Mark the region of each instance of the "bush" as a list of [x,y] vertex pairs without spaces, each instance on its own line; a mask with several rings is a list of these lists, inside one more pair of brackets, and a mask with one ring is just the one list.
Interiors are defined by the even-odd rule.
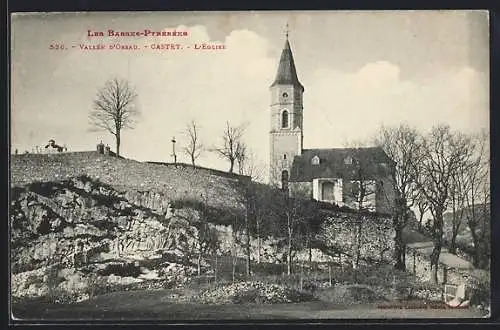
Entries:
[[98,276],[94,274],[93,274],[89,276],[86,290],[83,292],[86,294],[91,298],[100,295],[108,293],[117,290],[110,284],[109,284],[107,280]]
[[470,289],[470,301],[471,305],[475,305],[476,306],[481,305],[486,306],[490,305],[491,301],[491,287],[489,283],[479,282],[478,283],[474,283]]
[[256,289],[252,289],[252,290],[237,292],[232,298],[232,303],[238,304],[247,303],[262,303],[262,300]]
[[284,286],[275,284],[268,284],[261,282],[238,282],[225,285],[220,285],[201,291],[198,297],[198,302],[213,304],[240,303],[261,303],[263,304],[286,303],[315,300],[315,298],[310,294],[302,293]]
[[51,266],[47,267],[44,273],[45,283],[47,287],[49,297],[53,295],[56,296],[60,293],[57,292],[57,287],[60,283],[64,281],[64,278],[59,276],[59,271],[61,270],[61,266],[59,265],[54,265],[56,266]]
[[98,270],[97,274],[103,276],[108,276],[112,274],[122,277],[134,277],[136,278],[142,273],[139,266],[136,266],[132,263],[118,264],[114,263],[116,264],[110,264],[106,266],[107,267],[101,270]]

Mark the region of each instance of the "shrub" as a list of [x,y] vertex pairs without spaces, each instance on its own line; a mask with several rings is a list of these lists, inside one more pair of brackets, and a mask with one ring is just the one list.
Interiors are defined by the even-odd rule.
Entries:
[[243,291],[237,292],[232,298],[232,303],[238,304],[247,303],[262,303],[262,299],[256,289],[251,289],[253,290]]
[[481,305],[486,306],[490,304],[491,300],[491,288],[489,283],[481,282],[477,282],[479,283],[474,283],[470,289],[470,299],[471,305],[477,305],[475,306]]
[[112,285],[108,283],[108,281],[104,278],[99,277],[95,274],[91,274],[88,278],[87,287],[84,291],[85,294],[88,294],[89,298],[108,293],[114,291],[113,288],[114,289]]
[[47,287],[48,292],[48,296],[51,297],[53,296],[56,297],[58,296],[59,292],[57,292],[57,287],[60,283],[64,281],[64,278],[60,277],[59,274],[60,269],[61,271],[61,267],[58,263],[57,265],[49,267],[47,267],[44,273],[45,283]]
[[122,277],[137,277],[142,273],[140,269],[140,267],[136,266],[132,263],[118,264],[114,263],[116,264],[110,264],[106,266],[107,267],[101,270],[98,270],[98,275],[104,276],[108,276],[112,274]]

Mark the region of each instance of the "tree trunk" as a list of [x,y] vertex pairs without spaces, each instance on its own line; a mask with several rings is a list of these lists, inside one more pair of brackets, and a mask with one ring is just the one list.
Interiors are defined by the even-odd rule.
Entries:
[[403,244],[403,248],[402,251],[403,249],[402,258],[402,262],[405,267],[404,271],[405,269],[406,271],[406,253],[407,245],[405,244]]
[[233,227],[232,238],[232,252],[231,250],[232,258],[232,279],[233,283],[235,281],[236,265],[237,261],[236,256],[236,229],[235,231],[236,226]]
[[420,209],[419,210],[419,222],[418,229],[420,230],[422,229],[422,225],[424,213],[424,210]]
[[437,211],[435,216],[434,223],[434,246],[433,250],[431,254],[431,282],[437,285],[438,281],[438,273],[439,259],[443,241],[443,216],[442,212]]
[[289,275],[291,274],[292,254],[292,232],[290,215],[287,215],[288,233],[288,240],[287,259],[287,274]]
[[331,288],[332,285],[332,274],[331,267],[331,263],[328,264],[329,274],[329,282]]
[[476,224],[474,223],[475,219],[470,219],[472,220],[468,221],[469,226],[473,242],[474,250],[473,259],[473,263],[474,267],[479,267],[480,255],[480,250],[481,250],[479,241],[478,236],[476,230]]
[[115,136],[116,138],[116,156],[120,156],[120,148],[121,138],[119,130]]
[[476,230],[477,230],[477,225],[475,207],[474,190],[474,186],[472,186],[471,189],[471,195],[472,195],[470,207],[470,217],[467,222],[470,230],[473,242],[474,251],[473,258],[473,266],[475,267],[479,267],[480,253],[480,245]]
[[483,204],[482,221],[482,230],[481,237],[482,235],[481,243],[482,249],[480,255],[479,266],[482,270],[483,269],[487,268],[490,262],[490,257],[487,256],[487,254],[491,254],[491,250],[487,248],[490,246],[491,242],[491,237],[487,239],[487,237],[486,222],[490,212],[488,210],[487,204],[487,200],[484,200]]
[[311,273],[313,264],[312,263],[312,244],[311,233],[308,234],[308,238],[309,256],[309,273]]
[[251,271],[251,265],[250,244],[250,232],[249,227],[248,206],[248,196],[247,199],[245,207],[245,217],[246,245],[246,273],[247,277],[250,277]]
[[302,292],[303,288],[303,262],[301,262],[301,266],[300,279],[300,289]]
[[452,235],[449,248],[448,251],[453,254],[456,254],[456,239],[458,232],[459,227],[457,224],[457,218],[456,203],[454,195],[452,197]]
[[198,276],[201,276],[201,262],[202,256],[201,249],[198,254],[197,263],[197,270]]
[[[430,270],[430,282],[434,284],[438,284],[439,279],[438,278],[438,264],[435,264],[431,259]],[[432,255],[431,258],[432,260]]]
[[215,259],[214,276],[214,281],[216,284],[218,280],[217,276],[218,272],[218,257],[216,252],[215,254]]
[[287,275],[290,275],[291,273],[291,262],[292,264],[291,246],[290,239],[289,239],[287,255]]
[[453,228],[451,240],[450,241],[449,252],[453,254],[456,254],[457,247],[456,246],[456,239],[458,234],[458,230],[457,230],[454,228]]
[[229,173],[233,173],[234,168],[234,164],[235,160],[233,159],[229,159],[230,161],[230,166]]
[[395,269],[401,270],[405,270],[405,265],[403,261],[403,252],[404,254],[403,248],[404,250],[403,244],[404,246],[403,239],[403,229],[399,220],[397,219],[401,216],[396,214],[395,219],[395,248],[394,253]]
[[236,266],[236,258],[234,255],[232,258],[232,282],[235,282]]
[[356,245],[355,264],[355,268],[358,270],[361,257],[361,245],[362,225],[362,219],[360,218],[358,218],[357,233]]
[[257,241],[257,263],[260,264],[261,250],[261,243],[260,230],[260,226],[259,219],[256,223],[256,227]]

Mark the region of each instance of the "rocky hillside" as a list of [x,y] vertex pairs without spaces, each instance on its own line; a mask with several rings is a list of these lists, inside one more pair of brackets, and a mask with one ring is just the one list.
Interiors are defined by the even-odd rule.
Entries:
[[[211,170],[178,165],[151,164],[89,152],[15,155],[11,159],[11,180],[10,209],[12,296],[45,295],[50,286],[45,283],[50,274],[55,278],[54,289],[70,292],[86,288],[92,274],[118,275],[121,268],[137,273],[140,268],[126,266],[137,260],[158,260],[150,270],[155,271],[153,278],[165,271],[170,274],[175,270],[185,272],[195,267],[192,260],[199,242],[199,211],[196,207],[203,203],[205,215],[214,220],[204,231],[216,231],[217,222],[225,222],[224,214],[240,214],[242,209],[239,185],[241,177]],[[222,234],[231,230],[220,224]],[[203,252],[209,253],[210,245],[206,245]],[[102,275],[99,280],[108,280],[107,276]],[[136,273],[134,278],[128,281],[138,281]]]
[[219,207],[237,207],[239,202],[239,194],[234,192],[238,187],[238,180],[247,178],[219,171],[201,168],[195,168],[181,164],[175,165],[168,165],[147,163],[100,154],[96,152],[73,152],[71,153],[43,154],[32,154],[12,155],[11,160],[11,186],[20,186],[36,182],[57,182],[85,175],[94,180],[98,180],[120,191],[137,190],[164,196],[169,200],[188,199],[203,199],[207,204]]
[[[242,221],[241,177],[201,168],[144,163],[87,152],[82,153],[18,155],[11,159],[10,229],[11,241],[11,287],[13,297],[52,296],[67,296],[69,300],[82,299],[104,292],[111,286],[158,285],[169,287],[180,285],[197,273],[212,275],[216,267],[223,267],[224,258],[245,257]],[[342,250],[344,264],[355,249],[352,243],[354,239],[352,217],[341,212],[329,212],[310,251],[301,243],[294,243],[294,258],[306,261],[311,257],[316,262],[334,262],[337,250]],[[252,260],[272,264],[282,264],[286,258],[286,241],[271,215],[267,214],[262,220],[259,240],[251,227],[250,255]],[[364,219],[361,241],[363,259],[386,259],[391,248],[391,233],[384,220]],[[379,240],[371,240],[370,236],[381,233]],[[213,259],[214,255],[221,257],[218,265]]]

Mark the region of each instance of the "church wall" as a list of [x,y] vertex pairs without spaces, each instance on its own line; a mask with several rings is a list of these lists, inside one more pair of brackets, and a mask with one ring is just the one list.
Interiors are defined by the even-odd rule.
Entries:
[[[345,205],[355,209],[359,208],[357,195],[356,188],[356,180],[346,180],[343,185],[343,193],[342,200]],[[371,181],[365,181],[362,183],[365,187],[365,195],[363,203],[363,208],[372,211],[376,211],[376,198],[377,190],[376,192],[375,182],[370,180]]]
[[313,187],[312,182],[290,182],[289,185],[290,190],[290,194],[292,197],[296,197],[300,196],[308,198],[312,198],[313,194],[313,190],[312,192]]

